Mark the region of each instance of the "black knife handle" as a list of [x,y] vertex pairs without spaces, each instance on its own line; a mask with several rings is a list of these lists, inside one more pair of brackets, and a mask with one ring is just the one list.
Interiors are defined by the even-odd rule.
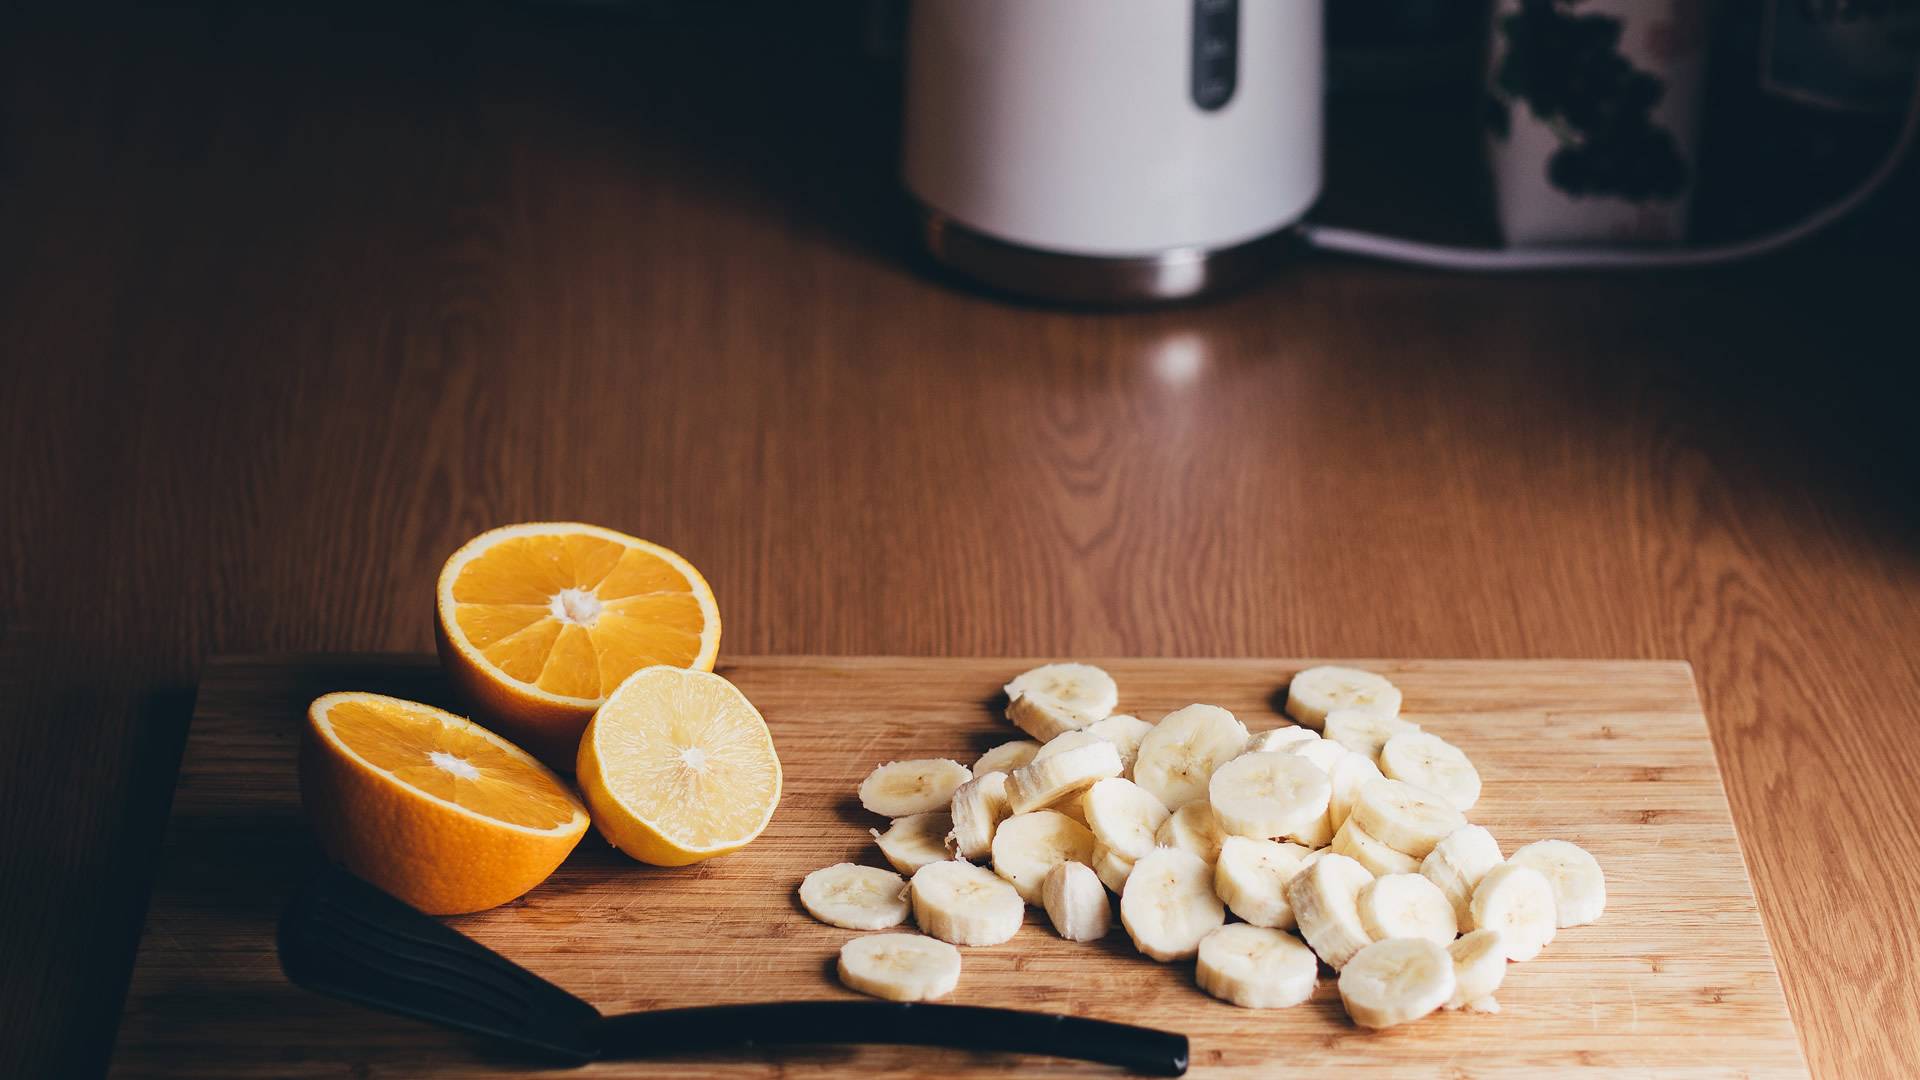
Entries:
[[596,1030],[603,1058],[634,1059],[691,1051],[785,1044],[904,1044],[1045,1055],[1099,1062],[1153,1075],[1180,1076],[1189,1062],[1188,1039],[1181,1034],[1085,1018],[978,1006],[854,1001],[817,1001],[712,1006],[634,1013],[605,1018]]

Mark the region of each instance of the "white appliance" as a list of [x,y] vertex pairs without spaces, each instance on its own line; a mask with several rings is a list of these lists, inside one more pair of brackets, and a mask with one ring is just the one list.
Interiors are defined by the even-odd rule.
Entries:
[[906,33],[903,168],[905,185],[921,206],[924,244],[938,262],[1001,291],[1074,304],[1144,303],[1192,297],[1270,269],[1283,249],[1306,248],[1467,272],[1685,268],[1736,261],[1767,254],[1818,234],[1864,205],[1895,173],[1920,132],[1920,77],[1899,135],[1881,163],[1848,194],[1794,224],[1737,242],[1656,250],[1599,246],[1480,248],[1429,243],[1304,220],[1321,187],[1324,71],[1323,0],[913,0]]
[[1322,178],[1323,64],[1322,0],[915,0],[907,30],[904,147],[904,182],[924,211],[924,239],[935,258],[965,275],[1009,291],[1073,302],[1101,303],[1178,299],[1217,287],[1271,264],[1271,253],[1318,196]]

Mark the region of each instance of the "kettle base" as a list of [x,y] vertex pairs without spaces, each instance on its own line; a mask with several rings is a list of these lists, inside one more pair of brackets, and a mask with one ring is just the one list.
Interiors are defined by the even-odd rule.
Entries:
[[940,212],[921,206],[921,243],[937,263],[993,290],[1037,300],[1072,305],[1107,307],[1141,306],[1195,299],[1239,286],[1273,269],[1297,243],[1291,225],[1252,240],[1224,248],[1182,248],[1140,256],[1094,256],[1054,252],[1000,240],[969,228]]

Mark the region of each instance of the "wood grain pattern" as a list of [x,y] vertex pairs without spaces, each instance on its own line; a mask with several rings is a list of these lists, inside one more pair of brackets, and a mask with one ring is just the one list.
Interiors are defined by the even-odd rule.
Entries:
[[[1331,979],[1301,1008],[1254,1012],[1212,1001],[1192,986],[1191,964],[1158,965],[1134,954],[1121,931],[1090,946],[1058,940],[1037,911],[1012,943],[965,951],[962,984],[951,1000],[1150,1022],[1190,1035],[1196,1076],[1536,1076],[1785,1077],[1806,1075],[1744,868],[1689,669],[1682,663],[1367,661],[1404,688],[1407,715],[1469,750],[1487,783],[1473,817],[1511,847],[1553,835],[1588,846],[1608,872],[1609,910],[1598,924],[1563,931],[1536,962],[1511,966],[1497,1017],[1448,1014],[1375,1035],[1347,1023]],[[591,837],[550,880],[519,901],[451,924],[609,1011],[848,994],[831,977],[832,957],[851,933],[818,924],[801,912],[793,893],[807,871],[841,860],[881,863],[853,791],[871,766],[909,756],[972,757],[1018,732],[995,714],[998,685],[1033,661],[743,657],[721,668],[760,706],[775,734],[787,778],[783,801],[769,830],[743,853],[680,872],[640,867]],[[292,760],[306,701],[326,689],[373,688],[444,702],[447,692],[428,658],[260,658],[216,661],[204,681],[113,1071],[126,1076],[452,1076],[524,1071],[527,1063],[494,1061],[463,1039],[319,998],[284,983],[272,954],[272,927],[280,902],[317,857],[301,823]],[[1225,705],[1258,730],[1284,722],[1273,710],[1286,679],[1308,660],[1102,660],[1120,683],[1122,708],[1153,718],[1197,698]],[[1040,1068],[1034,1059],[844,1047],[709,1055],[656,1064],[607,1063],[590,1074],[691,1076],[897,1074]],[[1099,1067],[1045,1061],[1048,1074],[1110,1075]]]
[[[106,1059],[195,684],[206,656],[229,651],[430,650],[430,585],[441,560],[474,532],[511,521],[574,517],[615,526],[683,550],[715,584],[727,623],[723,653],[1680,657],[1697,671],[1735,819],[1810,1064],[1822,1078],[1899,1075],[1920,1058],[1920,743],[1920,534],[1910,396],[1885,373],[1912,370],[1913,244],[1838,244],[1761,265],[1687,275],[1474,279],[1304,258],[1249,292],[1192,308],[1099,316],[1002,304],[931,279],[908,257],[893,159],[895,80],[857,53],[864,2],[569,5],[218,5],[29,4],[0,30],[0,1076],[89,1076]],[[1476,239],[1473,104],[1427,95],[1403,103],[1336,100],[1326,217]]]

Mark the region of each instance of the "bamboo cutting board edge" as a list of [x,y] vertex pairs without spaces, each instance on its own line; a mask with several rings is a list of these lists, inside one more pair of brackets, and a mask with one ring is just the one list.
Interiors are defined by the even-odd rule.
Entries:
[[[1663,797],[1603,829],[1666,843],[1696,834],[1713,881],[1663,915],[1678,922],[1669,934],[1636,912],[1636,866],[1583,835],[1608,868],[1616,896],[1600,924],[1565,931],[1537,962],[1513,966],[1500,1017],[1439,1017],[1377,1036],[1359,1033],[1343,1021],[1329,978],[1309,1005],[1275,1014],[1238,1011],[1197,994],[1187,970],[1134,957],[1121,934],[1091,948],[1057,941],[1037,919],[1006,947],[969,951],[958,1001],[1054,1008],[1125,1019],[1108,995],[1116,983],[1194,1036],[1196,1072],[1258,1076],[1272,1061],[1248,1049],[1284,1032],[1306,1035],[1308,1051],[1281,1059],[1299,1074],[1450,1067],[1465,1075],[1536,1075],[1563,1070],[1671,1075],[1805,1075],[1688,664],[1679,661],[1356,661],[1392,675],[1407,691],[1407,714],[1466,747],[1487,774],[1489,797],[1469,816],[1490,825],[1508,849],[1548,833],[1527,830],[1512,813],[1584,790],[1587,798]],[[788,789],[774,828],[745,854],[678,877],[634,866],[590,838],[554,879],[519,902],[454,924],[607,1009],[788,996],[840,996],[830,977],[831,950],[847,936],[801,916],[790,892],[804,870],[844,857],[876,862],[850,789],[871,765],[891,757],[973,753],[1017,733],[993,716],[999,683],[1039,658],[739,657],[721,665],[766,711],[788,765]],[[127,1075],[326,1075],[347,1066],[382,1075],[491,1075],[502,1066],[462,1038],[310,996],[285,985],[258,930],[276,906],[243,894],[259,880],[218,884],[219,864],[287,867],[313,855],[298,822],[297,793],[246,781],[240,767],[271,777],[306,700],[329,689],[364,688],[446,699],[431,657],[375,656],[227,657],[209,661],[121,1033],[114,1071]],[[1152,717],[1189,699],[1220,700],[1256,729],[1275,725],[1285,679],[1306,659],[1100,659],[1120,680],[1123,707]],[[984,1055],[934,1056],[884,1049],[823,1048],[700,1057],[656,1066],[598,1066],[593,1073],[728,1075],[861,1069],[950,1071],[957,1064],[1077,1073],[1077,1065]],[[609,964],[605,931],[661,933],[647,905],[702,919],[699,938],[710,944],[747,925],[779,960],[745,957],[731,981],[699,972],[700,950],[673,949],[650,961],[693,986],[664,985]],[[1554,738],[1587,738],[1597,754],[1643,758],[1651,764],[1570,774],[1568,754],[1535,754],[1539,728]],[[1603,1030],[1617,1009],[1605,996],[1613,984],[1642,993],[1616,1019],[1641,1031],[1624,1040]],[[1661,979],[1701,991],[1659,1022]],[[1656,846],[1643,863],[1682,882],[1693,870]],[[1524,1049],[1434,1057],[1449,1041],[1481,1048],[1517,1038]],[[1647,958],[1595,947],[1598,941],[1637,932]],[[227,1051],[211,1061],[192,1048],[220,1031]],[[1722,1035],[1744,1039],[1748,1057],[1721,1053]],[[289,718],[277,736],[261,723],[263,709]],[[724,888],[743,876],[768,878],[746,894]],[[1014,995],[989,992],[1013,975]],[[1675,1054],[1662,1063],[1645,1055],[1665,1047]]]

